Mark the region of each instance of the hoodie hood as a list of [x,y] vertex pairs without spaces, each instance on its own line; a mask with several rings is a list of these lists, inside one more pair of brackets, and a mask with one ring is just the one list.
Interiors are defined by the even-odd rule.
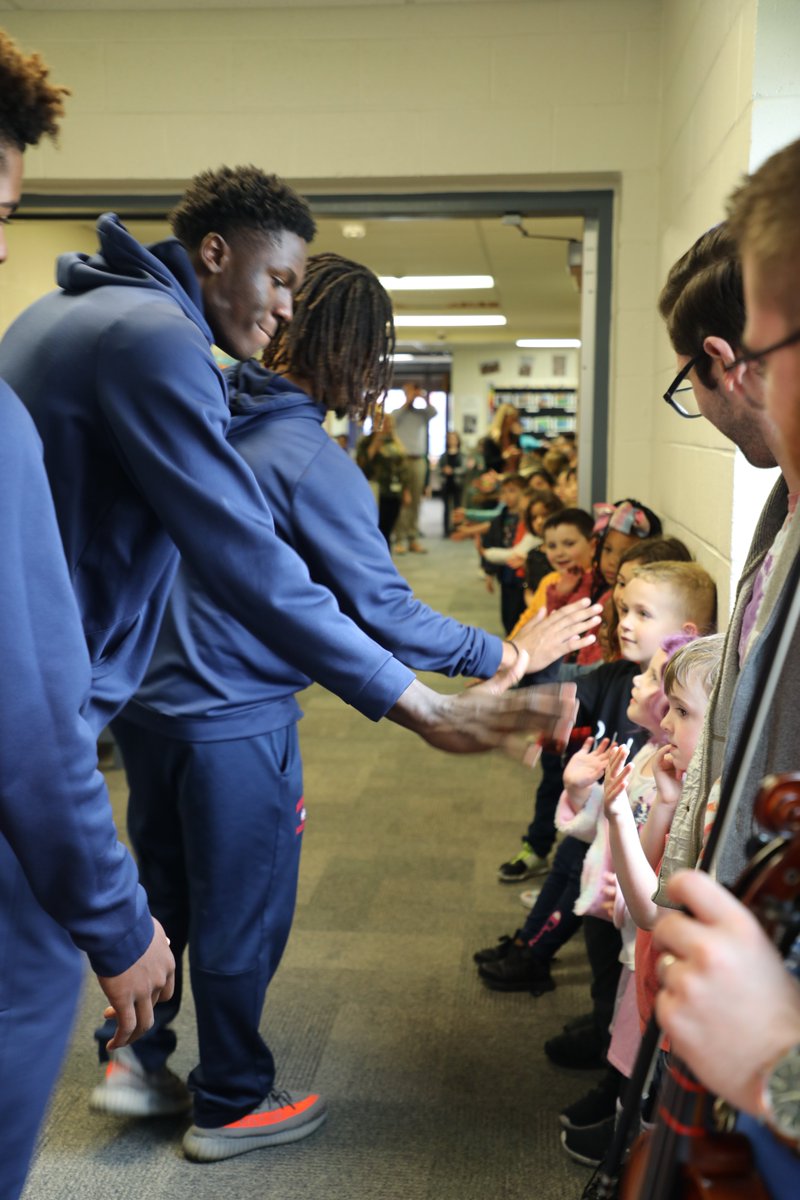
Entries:
[[162,291],[179,304],[184,312],[206,335],[209,344],[213,343],[213,335],[204,315],[201,289],[186,250],[177,239],[172,238],[144,247],[129,233],[116,214],[106,213],[99,218],[96,227],[101,251],[92,255],[76,252],[63,253],[57,260],[56,282],[64,291],[74,294],[105,286],[120,285]]
[[286,414],[308,416],[322,424],[325,414],[322,408],[308,394],[284,377],[268,370],[252,359],[227,369],[223,372],[228,389],[230,410],[235,419],[236,428],[245,417],[275,417]]

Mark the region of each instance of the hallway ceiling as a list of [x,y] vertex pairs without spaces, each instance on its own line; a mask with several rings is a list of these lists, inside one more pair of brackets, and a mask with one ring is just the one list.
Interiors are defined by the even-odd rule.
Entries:
[[[523,218],[526,237],[498,216],[489,218],[409,219],[317,218],[318,230],[312,252],[333,252],[361,261],[381,276],[477,274],[493,275],[496,284],[489,290],[394,292],[393,299],[395,314],[503,314],[508,320],[506,326],[485,328],[397,328],[397,344],[445,351],[453,345],[492,345],[511,344],[519,338],[541,337],[578,338],[580,327],[580,293],[567,267],[568,242],[582,240],[582,219],[574,217]],[[131,219],[126,222],[132,233],[144,241],[153,241],[169,234],[166,223]],[[355,239],[344,236],[343,228],[353,222],[363,227],[365,236]]]

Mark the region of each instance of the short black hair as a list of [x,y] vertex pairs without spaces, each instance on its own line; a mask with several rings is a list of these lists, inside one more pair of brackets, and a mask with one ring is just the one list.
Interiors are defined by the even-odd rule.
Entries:
[[27,146],[36,145],[44,135],[56,140],[59,129],[59,122],[64,113],[63,99],[71,93],[66,87],[54,85],[48,81],[49,69],[38,54],[24,55],[14,41],[0,29],[0,161],[3,146],[12,146],[23,153]]
[[256,232],[274,240],[285,232],[293,233],[309,244],[317,231],[308,203],[287,184],[275,175],[269,175],[254,165],[203,171],[193,178],[179,203],[169,215],[173,233],[188,250],[195,250],[210,232],[218,233],[227,240],[238,232]]
[[282,322],[263,356],[264,365],[280,374],[290,375],[308,384],[312,396],[323,408],[363,420],[389,389],[393,371],[394,329],[391,299],[375,274],[365,266],[333,253],[309,257],[304,279],[294,298],[294,314],[290,322]]
[[576,527],[582,535],[591,541],[594,535],[594,522],[592,516],[584,510],[577,507],[573,508],[563,508],[546,519],[543,525],[543,532],[564,525]]

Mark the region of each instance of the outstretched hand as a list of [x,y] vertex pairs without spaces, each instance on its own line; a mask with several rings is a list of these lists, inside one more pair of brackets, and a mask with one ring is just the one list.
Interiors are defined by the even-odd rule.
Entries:
[[523,626],[513,639],[515,644],[528,653],[530,662],[529,671],[534,672],[542,670],[566,655],[591,645],[596,641],[596,636],[592,631],[600,624],[602,608],[599,604],[591,605],[588,599],[584,598],[549,614],[542,610]]
[[589,737],[584,742],[579,751],[574,754],[564,768],[563,777],[564,786],[571,792],[587,790],[602,778],[607,769],[612,748],[612,744],[609,738],[603,738],[596,746],[594,739]]
[[142,956],[127,970],[113,977],[98,977],[98,981],[110,1003],[104,1012],[105,1018],[116,1018],[117,1028],[106,1049],[113,1050],[126,1045],[140,1037],[152,1027],[154,1020],[154,1006],[161,1000],[170,1000],[174,990],[175,963],[168,940],[160,923],[153,918],[154,934],[149,946]]
[[576,689],[574,684],[556,684],[506,691],[528,668],[525,656],[521,655],[502,680],[497,677],[452,696],[438,693],[415,680],[403,694],[387,715],[390,720],[416,732],[432,746],[453,753],[478,753],[497,748],[529,766],[538,759],[542,746],[564,748],[577,712]]
[[675,809],[680,798],[682,785],[683,773],[674,765],[669,746],[662,746],[652,760],[652,768],[660,803],[664,806]]

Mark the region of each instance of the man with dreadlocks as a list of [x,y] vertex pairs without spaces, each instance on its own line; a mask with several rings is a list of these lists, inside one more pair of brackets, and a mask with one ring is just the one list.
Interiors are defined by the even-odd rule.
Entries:
[[[149,900],[165,921],[179,961],[188,937],[198,1027],[199,1063],[190,1076],[195,1122],[184,1138],[184,1150],[193,1160],[212,1161],[306,1136],[326,1119],[321,1096],[274,1090],[275,1063],[258,1030],[264,997],[287,940],[293,915],[305,809],[296,725],[301,714],[294,695],[312,681],[280,652],[268,649],[210,600],[195,575],[181,566],[150,667],[134,700],[113,725],[128,772],[130,830]],[[394,325],[389,297],[371,270],[333,254],[312,256],[295,299],[295,317],[279,328],[264,358],[271,371],[250,360],[227,371],[233,419],[229,440],[251,469],[272,511],[278,533],[304,559],[314,580],[330,589],[344,612],[404,664],[448,674],[488,675],[500,651],[499,639],[436,613],[417,600],[397,571],[377,524],[373,494],[359,469],[322,428],[327,410],[365,417],[390,385]],[[158,1006],[155,1029],[136,1048],[156,1094],[176,1038],[170,1027],[178,1000]],[[148,1110],[140,1089],[132,1094],[125,1079],[111,1074],[93,1093],[93,1106],[131,1116]],[[561,653],[588,609],[580,607],[546,637],[542,626],[530,645],[534,665],[543,666]]]
[[[0,1197],[13,1200],[21,1193],[39,1125],[65,1050],[79,996],[85,951],[108,999],[118,1027],[110,1029],[111,1045],[121,1047],[150,1026],[154,1001],[171,995],[174,963],[163,929],[152,921],[132,859],[118,841],[102,776],[97,771],[95,736],[81,714],[91,683],[90,663],[66,565],[38,439],[29,416],[6,384],[0,382],[0,537],[4,557],[0,611],[0,1025]],[[37,55],[27,56],[0,30],[0,263],[7,253],[4,227],[19,203],[25,148],[57,134],[66,89],[50,84],[46,67]]]

